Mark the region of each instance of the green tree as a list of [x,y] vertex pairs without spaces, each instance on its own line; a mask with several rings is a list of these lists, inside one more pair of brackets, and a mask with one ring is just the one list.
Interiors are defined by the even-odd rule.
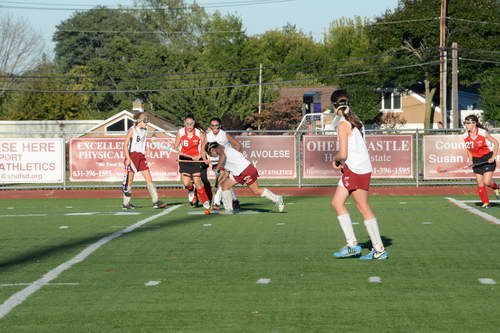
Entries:
[[84,66],[93,58],[102,58],[109,54],[106,49],[115,38],[126,38],[134,45],[141,45],[148,42],[158,42],[158,36],[155,34],[141,32],[146,31],[142,22],[128,11],[116,9],[111,9],[101,6],[90,10],[76,13],[70,18],[57,25],[53,40],[56,43],[55,48],[56,63],[60,65],[63,72],[69,71],[73,66],[77,65]]
[[496,124],[497,127],[500,122],[500,67],[497,66],[482,74],[480,82],[481,84],[480,92],[481,98],[481,109],[484,110],[484,119],[492,122]]
[[[88,119],[90,114],[90,110],[88,106],[88,97],[82,94],[68,93],[49,93],[25,92],[23,93],[12,93],[8,104],[5,108],[4,119],[21,120],[59,120]],[[55,91],[68,90],[78,90],[82,89],[82,85],[68,82],[63,78],[57,79],[38,79],[21,84],[17,87],[32,90],[51,90]],[[35,76],[59,76],[60,74],[53,63],[47,62],[40,65],[34,70],[25,74]]]

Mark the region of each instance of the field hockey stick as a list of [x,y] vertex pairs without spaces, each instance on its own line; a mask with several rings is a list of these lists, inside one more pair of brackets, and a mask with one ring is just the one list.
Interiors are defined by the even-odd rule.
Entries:
[[201,160],[185,160],[177,159],[176,162],[180,162],[193,163],[205,163],[205,161]]
[[436,172],[439,173],[448,173],[455,172],[466,169],[471,168],[473,168],[487,164],[489,163],[486,161],[484,162],[474,163],[466,165],[462,167],[449,169],[442,169],[438,166],[437,168],[436,166]]
[[218,175],[216,171],[215,174],[215,182],[212,192],[213,190],[212,198],[210,206],[210,211],[214,210],[213,209],[214,204],[217,191],[219,184],[219,173]]
[[181,152],[174,148],[163,144],[157,141],[153,140],[151,140],[152,144],[158,148],[161,149],[163,149],[169,152],[179,154],[179,156],[187,157],[188,158],[192,158],[192,156],[185,154],[181,153]]

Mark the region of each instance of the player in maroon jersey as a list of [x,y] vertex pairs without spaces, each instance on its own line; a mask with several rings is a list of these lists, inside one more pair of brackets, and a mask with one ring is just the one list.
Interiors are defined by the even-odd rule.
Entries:
[[[473,164],[473,171],[476,177],[479,196],[483,204],[482,208],[490,208],[489,200],[486,187],[487,186],[494,190],[498,200],[500,198],[499,187],[493,180],[493,173],[496,167],[496,158],[499,146],[498,142],[479,122],[477,115],[470,115],[465,118],[464,124],[466,131],[464,134],[465,147],[469,158]],[[488,141],[493,145],[493,151],[488,145]]]

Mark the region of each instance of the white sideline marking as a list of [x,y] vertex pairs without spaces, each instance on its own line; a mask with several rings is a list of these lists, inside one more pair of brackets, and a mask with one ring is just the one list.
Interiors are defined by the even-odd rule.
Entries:
[[142,213],[138,212],[117,212],[112,215],[139,215]]
[[[10,283],[5,284],[0,284],[0,287],[5,287],[20,286],[24,286],[32,284],[30,283]],[[48,285],[65,286],[70,286],[79,285],[79,283],[47,283],[44,285]]]
[[[461,202],[468,203],[480,203],[480,200],[460,200]],[[491,202],[496,203],[500,203],[500,200],[490,200],[490,204]]]
[[432,222],[431,222],[422,222],[422,224],[427,224],[425,225],[432,224]]
[[267,284],[271,283],[271,279],[269,278],[262,278],[258,279],[256,283],[259,284]]
[[68,226],[59,226],[59,229],[67,229],[70,227]]
[[210,227],[213,225],[211,224],[203,224],[203,227]]
[[143,285],[148,286],[156,286],[160,284],[162,282],[160,281],[156,281],[152,280],[147,282]]
[[358,225],[360,223],[356,222],[352,222],[353,225]]
[[71,206],[67,206],[64,208],[70,209],[74,207]]
[[0,217],[28,217],[43,216],[47,216],[47,214],[18,214],[16,215],[12,214],[10,215],[0,215]]
[[63,215],[70,216],[87,216],[97,214],[100,212],[80,212],[78,213],[66,213]]
[[16,208],[14,207],[7,207],[8,210],[12,210]]
[[[500,219],[497,218],[493,216],[475,208],[471,207],[467,205],[463,202],[455,199],[447,197],[446,199],[448,200],[457,206],[465,210],[482,218],[491,223],[498,225],[500,225]],[[478,201],[474,201],[472,202],[476,202]]]
[[403,204],[401,205],[406,204],[407,204],[407,202],[400,202],[400,204]]
[[478,279],[481,284],[491,285],[495,285],[496,283],[496,281],[492,279],[488,278],[480,278]]
[[15,307],[19,305],[31,295],[35,293],[45,285],[58,277],[61,273],[70,268],[75,264],[81,262],[98,249],[110,241],[134,230],[145,224],[171,212],[182,206],[180,204],[169,208],[160,213],[139,221],[136,223],[122,230],[102,238],[96,242],[87,247],[74,257],[58,266],[47,273],[39,279],[33,282],[25,288],[9,297],[4,303],[0,304],[0,320],[4,317]]
[[380,277],[376,276],[372,276],[368,278],[368,281],[371,283],[381,283],[382,281],[382,279]]
[[280,226],[285,225],[285,223],[278,223],[275,225]]

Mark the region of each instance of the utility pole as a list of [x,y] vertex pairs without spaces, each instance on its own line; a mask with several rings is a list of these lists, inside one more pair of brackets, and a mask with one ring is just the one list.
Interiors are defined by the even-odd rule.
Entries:
[[440,56],[440,107],[442,114],[443,118],[443,122],[444,128],[448,128],[447,102],[446,98],[447,90],[447,53],[445,49],[446,47],[446,24],[447,4],[447,0],[441,0],[440,30],[440,44],[439,48]]
[[[258,111],[259,115],[261,114],[262,104],[262,64],[260,64],[259,69],[259,96],[258,107]],[[260,132],[260,126],[259,124],[258,129]]]
[[458,128],[461,120],[460,113],[458,106],[458,67],[458,48],[457,43],[453,42],[452,45],[452,96],[451,96],[453,115],[453,127]]

